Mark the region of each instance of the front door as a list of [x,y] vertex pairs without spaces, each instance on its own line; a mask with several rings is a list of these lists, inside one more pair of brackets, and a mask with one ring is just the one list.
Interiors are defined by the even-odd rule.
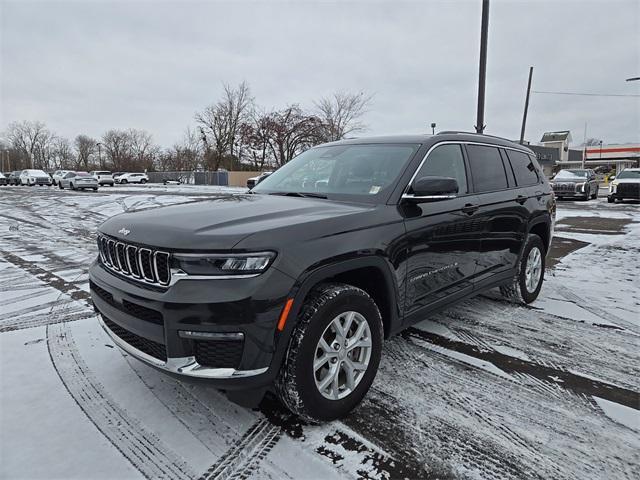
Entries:
[[478,198],[470,192],[466,165],[461,144],[453,143],[438,144],[428,155],[419,168],[414,178],[421,178],[427,176],[453,177],[458,181],[459,191],[455,198],[414,205],[403,205],[401,209],[405,217],[408,247],[405,318],[407,323],[412,323],[421,319],[428,310],[459,296],[469,293],[473,287],[472,280],[476,269],[475,260],[480,247],[479,226],[475,218],[475,212],[478,207]]

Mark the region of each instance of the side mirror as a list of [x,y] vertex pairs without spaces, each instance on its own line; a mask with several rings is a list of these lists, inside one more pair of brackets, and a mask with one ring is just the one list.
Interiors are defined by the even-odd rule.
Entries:
[[615,175],[611,175],[610,177],[609,175],[609,181],[611,181],[615,180],[616,176]]
[[402,198],[411,203],[420,203],[438,201],[456,198],[459,188],[456,179],[447,177],[428,176],[415,179],[412,185],[413,194],[404,194]]

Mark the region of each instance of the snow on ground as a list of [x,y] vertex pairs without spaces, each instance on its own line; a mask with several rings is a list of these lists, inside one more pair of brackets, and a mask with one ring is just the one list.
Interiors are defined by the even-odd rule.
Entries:
[[519,478],[637,478],[640,474],[640,323],[640,287],[640,206],[597,202],[559,202],[556,236],[540,300],[525,308],[504,302],[496,292],[487,293],[430,317],[387,342],[376,381],[361,407],[343,421],[311,426],[297,421],[269,396],[255,412],[237,406],[206,384],[185,383],[165,375],[120,352],[99,327],[89,300],[87,266],[95,257],[95,231],[101,221],[122,211],[195,201],[245,191],[215,187],[143,185],[103,188],[96,193],[49,189],[3,188],[0,196],[0,478]]

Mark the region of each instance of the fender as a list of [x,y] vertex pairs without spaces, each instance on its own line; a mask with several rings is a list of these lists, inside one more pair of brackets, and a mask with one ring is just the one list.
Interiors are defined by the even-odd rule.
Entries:
[[288,319],[282,332],[276,332],[276,346],[269,372],[275,377],[288,347],[290,337],[297,323],[297,319],[305,299],[312,288],[323,281],[343,273],[362,268],[369,267],[375,268],[381,272],[385,280],[385,293],[390,301],[390,307],[387,313],[389,325],[385,325],[385,334],[387,338],[401,328],[401,319],[398,311],[397,290],[396,282],[389,266],[384,257],[375,255],[368,255],[355,258],[349,258],[308,270],[301,275],[292,288],[287,298],[293,298],[294,301],[288,315]]

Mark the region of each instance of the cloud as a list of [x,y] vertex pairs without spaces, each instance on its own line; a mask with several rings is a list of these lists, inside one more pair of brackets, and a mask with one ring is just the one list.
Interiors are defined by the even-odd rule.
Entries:
[[[98,137],[109,128],[141,127],[153,133],[155,140],[166,147],[179,139],[187,125],[192,125],[194,113],[218,98],[223,84],[248,80],[258,103],[270,109],[294,102],[311,108],[315,99],[337,90],[365,90],[376,95],[366,119],[371,134],[430,132],[429,124],[436,121],[439,129],[474,129],[479,43],[480,2],[184,2],[6,2],[2,4],[1,63],[1,130],[12,120],[39,119],[59,134],[72,138],[80,132]],[[628,77],[639,74],[640,6],[637,2],[537,2],[495,1],[491,3],[486,110],[487,133],[518,138],[529,65],[535,66],[533,89],[638,94],[640,85],[623,82]],[[559,97],[533,94],[526,137],[536,142],[545,130],[571,129],[577,144],[587,121],[589,136],[603,138],[606,142],[637,141],[640,124],[638,98]]]

